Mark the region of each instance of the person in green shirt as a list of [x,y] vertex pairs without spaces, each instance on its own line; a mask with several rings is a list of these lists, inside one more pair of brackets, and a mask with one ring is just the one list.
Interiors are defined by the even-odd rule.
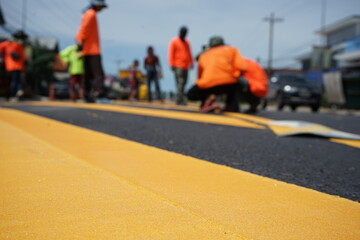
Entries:
[[60,56],[63,61],[68,65],[68,70],[70,74],[70,99],[75,102],[77,98],[83,100],[84,98],[84,68],[83,57],[81,51],[78,50],[78,46],[77,45],[73,45],[66,48],[62,51],[60,52]]

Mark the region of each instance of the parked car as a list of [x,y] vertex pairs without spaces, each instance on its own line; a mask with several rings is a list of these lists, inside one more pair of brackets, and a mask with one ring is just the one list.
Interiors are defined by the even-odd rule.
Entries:
[[319,110],[321,102],[321,88],[313,84],[306,79],[303,74],[297,73],[275,73],[270,79],[269,88],[269,92],[265,100],[267,105],[267,102],[275,102],[278,110],[282,110],[284,106],[289,105],[294,112],[297,107],[303,105],[310,106],[312,111],[316,112]]
[[69,91],[70,87],[69,79],[65,80],[55,80],[54,86],[55,96],[56,99],[69,99],[70,97]]

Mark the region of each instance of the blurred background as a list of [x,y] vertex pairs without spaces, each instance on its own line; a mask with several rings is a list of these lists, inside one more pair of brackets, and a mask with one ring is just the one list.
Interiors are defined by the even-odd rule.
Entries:
[[[304,73],[315,83],[324,87],[325,73],[339,71],[345,74],[340,80],[333,76],[328,76],[333,87],[341,80],[341,96],[333,100],[334,104],[345,105],[347,94],[354,95],[352,101],[357,108],[359,90],[346,94],[346,88],[358,88],[359,81],[343,82],[343,79],[356,79],[360,65],[360,0],[300,0],[296,1],[280,0],[226,0],[222,1],[212,0],[175,0],[171,1],[159,0],[137,0],[129,1],[107,0],[109,7],[98,14],[102,50],[103,66],[110,82],[119,77],[119,71],[126,69],[137,58],[140,62],[140,70],[143,70],[143,60],[146,55],[146,50],[149,45],[153,46],[162,64],[164,77],[160,82],[165,95],[175,91],[174,77],[167,64],[167,52],[169,41],[178,34],[179,27],[185,25],[190,29],[188,35],[194,58],[201,50],[203,45],[207,44],[210,37],[214,35],[222,35],[226,43],[238,48],[243,55],[258,61],[271,74],[277,71],[292,71]],[[80,24],[82,12],[88,4],[88,0],[67,0],[57,1],[35,0],[0,0],[1,22],[0,36],[2,40],[9,38],[14,31],[20,29],[26,32],[30,37],[29,42],[33,46],[32,59],[37,55],[36,62],[46,61],[68,46],[74,44],[74,38]],[[37,68],[32,85],[38,93],[42,88],[40,79],[45,77],[47,69]],[[196,67],[191,71],[188,87],[196,80]],[[66,78],[66,75],[55,69],[57,79]]]

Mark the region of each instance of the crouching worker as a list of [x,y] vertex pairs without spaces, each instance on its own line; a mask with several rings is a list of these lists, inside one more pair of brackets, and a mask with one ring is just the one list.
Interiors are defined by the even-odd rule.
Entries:
[[231,46],[225,45],[222,37],[216,36],[210,39],[209,44],[209,49],[200,55],[198,62],[198,79],[195,85],[191,88],[187,94],[188,100],[201,101],[200,111],[205,112],[210,112],[220,107],[215,105],[214,104],[218,95],[226,95],[226,101],[224,110],[226,111],[239,112],[239,95],[238,80],[240,73],[246,70],[246,65],[245,61],[241,56],[239,51],[235,48]]
[[244,58],[246,62],[247,70],[243,72],[239,80],[240,95],[240,99],[245,101],[249,103],[250,107],[244,113],[257,113],[257,108],[260,103],[261,98],[263,98],[267,95],[268,91],[268,78],[266,73],[259,63],[247,58]]

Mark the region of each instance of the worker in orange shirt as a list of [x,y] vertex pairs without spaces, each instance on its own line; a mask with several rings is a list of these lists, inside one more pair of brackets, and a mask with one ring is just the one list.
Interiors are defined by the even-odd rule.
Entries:
[[186,36],[189,30],[185,27],[181,27],[179,32],[179,36],[172,39],[169,45],[168,57],[168,61],[172,71],[174,72],[176,83],[177,92],[176,99],[176,105],[186,105],[186,101],[184,92],[188,77],[188,71],[193,65],[193,61],[190,44],[189,40],[186,39]]
[[227,96],[224,110],[226,111],[239,112],[239,97],[238,78],[241,72],[246,70],[246,63],[237,49],[231,46],[225,45],[223,38],[219,36],[210,38],[209,45],[210,48],[200,55],[198,62],[198,79],[196,83],[189,91],[187,95],[190,100],[201,101],[201,112],[209,112],[219,107],[213,104],[219,95],[226,94]]
[[81,51],[84,58],[84,96],[86,102],[95,102],[96,99],[103,96],[104,92],[103,86],[104,78],[104,73],[101,61],[101,56],[100,41],[99,32],[96,14],[103,9],[107,7],[104,0],[90,0],[90,5],[88,9],[83,13],[81,24],[76,36],[78,46],[78,50]]
[[245,113],[257,113],[257,107],[260,103],[260,99],[265,97],[268,92],[268,77],[264,69],[256,61],[246,58],[245,58],[247,69],[242,75],[239,80],[240,88],[240,94],[241,98],[248,102],[250,106],[248,110],[245,111]]
[[25,69],[25,56],[24,43],[28,36],[24,32],[20,30],[13,34],[12,39],[4,41],[0,43],[0,52],[2,57],[5,64],[5,68],[8,73],[10,73],[11,80],[10,95],[10,100],[16,100],[23,95],[22,85],[22,81],[21,77],[22,73]]

